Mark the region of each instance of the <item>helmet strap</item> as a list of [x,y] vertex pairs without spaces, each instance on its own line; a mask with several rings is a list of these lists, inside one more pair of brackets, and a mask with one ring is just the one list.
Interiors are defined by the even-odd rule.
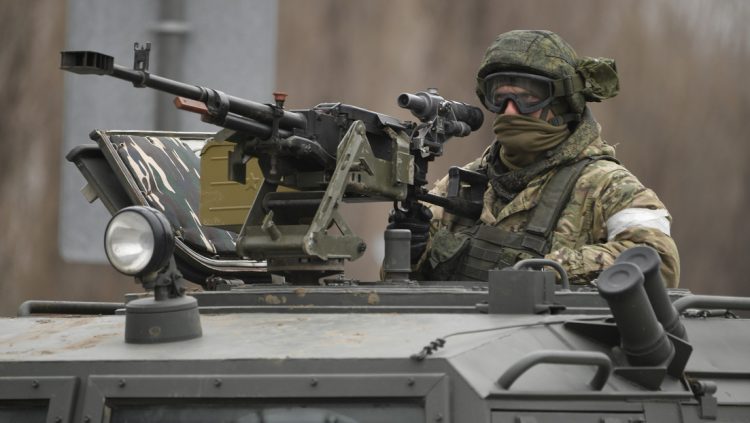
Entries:
[[[547,121],[547,116],[550,110],[550,106],[548,105],[542,109],[542,112],[539,118],[542,120]],[[555,126],[557,126],[556,124]]]
[[570,107],[566,100],[573,95],[581,91],[585,86],[585,80],[578,74],[554,81],[554,88],[555,94],[558,98],[547,107],[555,113],[555,117],[549,121],[551,124],[557,126],[563,125],[572,122],[579,122],[583,119],[581,113],[570,112]]
[[548,122],[555,126],[560,126],[575,121],[581,121],[582,115],[578,113],[570,113],[570,107],[567,102],[563,103],[564,99],[557,99],[544,108],[540,118],[545,120],[549,111],[553,112],[555,116]]
[[581,91],[585,88],[585,80],[579,75],[575,74],[561,79],[556,80],[553,82],[554,90],[554,95],[558,97],[568,96],[572,95]]
[[569,113],[567,114],[557,115],[549,121],[552,125],[556,126],[560,126],[566,124],[570,122],[580,122],[582,118],[582,115],[577,113]]

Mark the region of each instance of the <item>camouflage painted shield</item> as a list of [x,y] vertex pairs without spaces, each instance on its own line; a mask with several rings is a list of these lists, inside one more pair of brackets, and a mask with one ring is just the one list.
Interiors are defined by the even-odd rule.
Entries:
[[112,135],[110,139],[150,205],[164,212],[176,231],[190,247],[209,256],[235,256],[236,234],[225,230],[203,226],[198,218],[200,190],[199,160],[195,153],[178,138],[164,136]]

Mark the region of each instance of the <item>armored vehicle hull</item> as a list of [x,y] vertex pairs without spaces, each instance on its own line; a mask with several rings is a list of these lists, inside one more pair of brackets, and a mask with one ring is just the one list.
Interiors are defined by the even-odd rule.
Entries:
[[[750,415],[750,360],[750,325],[746,319],[707,316],[682,319],[692,351],[679,377],[654,373],[654,367],[634,367],[618,356],[619,347],[594,332],[582,331],[577,325],[607,325],[611,320],[601,299],[593,292],[560,292],[553,301],[571,305],[563,313],[551,315],[482,313],[482,302],[489,299],[486,286],[435,286],[416,287],[256,287],[194,294],[200,305],[203,337],[171,343],[142,344],[124,343],[126,316],[33,316],[2,320],[0,359],[0,414],[4,421],[92,422],[203,421],[296,421],[417,422],[521,422],[661,422],[746,421]],[[570,353],[599,353],[610,358],[608,365],[594,360],[574,364],[556,363],[554,358]],[[512,368],[533,354],[546,357],[521,370],[510,386],[503,387]],[[591,387],[602,367],[608,366],[600,385]],[[691,294],[676,290],[671,296],[684,302]],[[627,373],[635,368],[643,378]],[[445,303],[439,298],[454,297]]]

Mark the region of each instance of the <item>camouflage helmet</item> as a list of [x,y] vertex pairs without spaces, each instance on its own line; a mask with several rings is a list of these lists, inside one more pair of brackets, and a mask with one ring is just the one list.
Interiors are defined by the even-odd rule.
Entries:
[[559,87],[555,96],[564,97],[566,101],[555,100],[551,106],[553,111],[558,115],[569,113],[577,114],[579,120],[587,101],[598,101],[615,96],[619,89],[616,66],[613,60],[604,58],[579,58],[571,46],[558,35],[550,31],[538,30],[515,30],[498,35],[486,52],[478,70],[476,91],[480,100],[485,105],[484,78],[493,73],[507,71],[529,73],[553,79]]

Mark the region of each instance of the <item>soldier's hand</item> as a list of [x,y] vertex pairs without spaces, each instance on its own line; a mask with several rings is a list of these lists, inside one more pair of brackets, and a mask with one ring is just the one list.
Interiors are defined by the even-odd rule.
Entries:
[[407,229],[411,231],[411,260],[412,264],[417,263],[425,250],[429,239],[430,223],[433,217],[431,210],[420,203],[417,203],[408,210],[404,210],[400,208],[394,208],[389,215],[389,220],[388,229]]

